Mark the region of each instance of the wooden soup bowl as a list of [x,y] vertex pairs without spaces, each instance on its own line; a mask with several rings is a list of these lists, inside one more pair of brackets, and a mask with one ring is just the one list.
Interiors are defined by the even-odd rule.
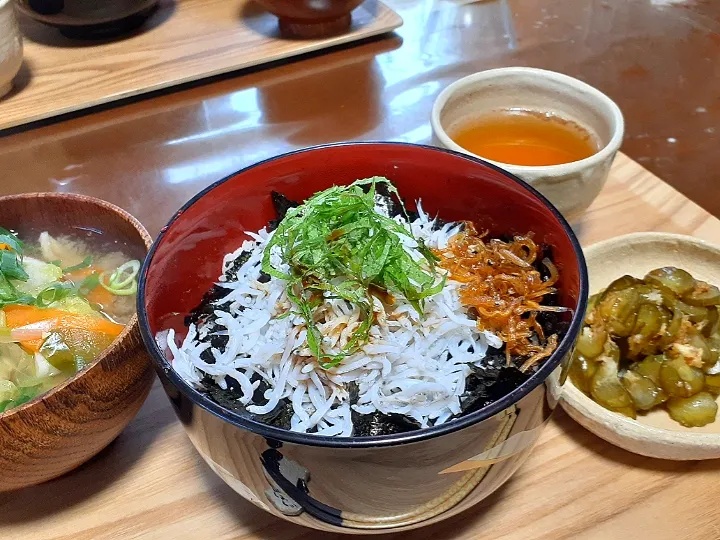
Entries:
[[[133,316],[128,325],[109,347],[92,363],[77,374],[46,393],[23,405],[0,414],[0,492],[34,485],[62,475],[88,460],[109,444],[133,418],[147,397],[154,378],[152,367],[139,333],[137,316]],[[0,225],[18,232],[21,238],[26,230],[70,231],[74,229],[97,230],[125,244],[131,256],[142,260],[153,242],[146,230],[133,216],[108,202],[81,195],[62,193],[39,193],[0,197]]]

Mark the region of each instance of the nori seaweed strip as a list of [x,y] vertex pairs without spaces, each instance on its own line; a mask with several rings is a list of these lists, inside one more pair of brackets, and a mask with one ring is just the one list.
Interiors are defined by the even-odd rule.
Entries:
[[[543,329],[546,337],[554,334],[558,334],[558,342],[562,339],[569,329],[570,323],[570,313],[544,312],[539,312],[536,319]],[[548,279],[550,275],[549,271],[542,261],[546,258],[554,262],[552,254],[552,246],[545,244],[539,244],[540,252],[537,258],[534,266],[544,280]],[[561,305],[557,294],[545,295],[542,301],[542,305],[553,306]]]
[[394,413],[388,414],[384,414],[378,411],[370,414],[360,414],[353,410],[351,414],[353,426],[353,436],[361,437],[383,435],[408,432],[417,430],[421,428],[420,424],[414,419],[408,416]]
[[[381,199],[384,206],[387,208],[389,217],[396,217],[403,214],[402,207],[398,199],[391,194],[387,185],[383,183],[379,183],[375,185],[376,193],[376,199]],[[365,191],[369,190],[369,186],[365,186]]]
[[[384,205],[388,208],[388,213],[390,217],[396,217],[403,214],[402,207],[399,203],[399,199],[391,194],[386,184],[376,184],[376,193],[383,198]],[[419,218],[419,212],[410,209],[406,200],[402,199],[403,204],[407,210],[407,217],[411,223]],[[441,228],[448,223],[448,222],[434,215],[435,225],[434,229],[437,230]]]
[[[420,424],[414,419],[406,415],[394,414],[387,415],[377,411],[370,414],[361,414],[351,409],[351,418],[353,425],[353,429],[352,436],[369,436],[408,432],[420,429]],[[359,397],[359,388],[356,382],[349,382],[346,387],[349,394],[348,402],[351,406],[357,404]]]
[[289,209],[294,208],[300,205],[300,203],[289,199],[282,194],[274,191],[271,191],[271,199],[277,215],[276,219],[272,220],[268,223],[267,230],[271,231],[275,230],[281,221],[283,220]]
[[[216,334],[225,328],[216,323],[215,310],[227,311],[230,303],[219,303],[219,300],[228,294],[228,290],[218,284],[214,284],[201,300],[198,306],[193,309],[184,321],[186,326],[193,324],[207,331],[206,336],[197,340],[202,343],[210,343],[211,347],[223,352],[230,337]],[[251,252],[243,252],[233,261],[224,274],[228,281],[233,281],[237,279],[237,271],[251,256]],[[214,364],[215,360],[210,349],[207,349],[200,354],[201,359],[207,363]],[[243,310],[243,306],[239,306],[238,310]]]
[[252,254],[250,251],[243,251],[235,260],[231,262],[227,269],[225,270],[224,275],[227,281],[232,282],[238,280],[237,273],[240,269],[250,258]]
[[[195,324],[199,328],[207,329],[207,334],[198,341],[203,342],[209,342],[213,348],[223,351],[227,344],[229,337],[224,335],[217,335],[216,332],[222,329],[216,322],[214,311],[218,309],[222,309],[223,305],[217,303],[219,299],[227,295],[227,290],[217,285],[213,285],[211,289],[204,295],[199,305],[194,309],[190,313],[184,320],[185,325]],[[207,363],[212,364],[216,362],[210,349],[207,349],[200,354],[200,358]]]
[[[254,420],[286,430],[290,429],[290,423],[293,413],[292,404],[286,398],[280,401],[273,411],[263,415],[256,415],[248,412],[239,400],[242,395],[239,385],[234,379],[226,376],[225,381],[228,389],[223,390],[210,376],[205,375],[201,382],[207,396],[213,401],[224,408],[238,413]],[[268,402],[264,397],[264,392],[269,388],[266,382],[257,374],[253,374],[249,379],[254,383],[260,379],[260,383],[253,396],[253,403],[261,405]]]
[[198,324],[207,322],[209,318],[214,317],[214,311],[219,307],[216,303],[218,300],[227,295],[228,291],[224,288],[215,284],[203,295],[203,296],[198,306],[193,309],[188,316],[185,317],[184,324],[189,327],[192,324],[198,325]]
[[[462,412],[452,418],[461,417],[481,409],[503,397],[517,388],[530,377],[532,373],[524,373],[515,367],[506,367],[504,350],[492,350],[486,358],[490,360],[487,365],[472,368],[472,373],[467,377],[465,391],[460,398]],[[522,364],[522,358],[512,359],[517,363]]]

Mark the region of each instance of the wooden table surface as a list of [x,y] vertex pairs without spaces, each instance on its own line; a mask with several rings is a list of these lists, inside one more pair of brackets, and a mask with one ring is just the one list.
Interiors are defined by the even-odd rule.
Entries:
[[[0,133],[0,192],[71,191],[102,197],[132,212],[154,235],[181,204],[215,180],[256,161],[295,148],[332,141],[366,139],[428,142],[430,134],[429,115],[433,100],[445,85],[473,71],[507,65],[527,65],[558,70],[581,78],[607,92],[622,107],[628,124],[623,150],[716,215],[720,214],[720,167],[716,167],[720,127],[720,3],[709,0],[387,0],[406,22],[396,35],[252,71],[47,124]],[[37,538],[89,539],[160,538],[328,539],[332,537],[287,525],[242,501],[199,460],[159,388],[155,388],[138,417],[107,450],[77,471],[45,485],[0,496],[0,534],[3,540]],[[521,539],[599,538],[720,539],[720,521],[715,502],[720,499],[720,463],[668,463],[630,455],[589,434],[560,412],[546,430],[528,462],[506,486],[481,506],[440,525],[390,539],[512,538]],[[663,230],[692,234],[720,243],[720,223],[692,202],[621,155],[606,189],[575,227],[585,245],[612,235],[642,230]]]
[[[669,462],[637,456],[614,447],[589,433],[559,410],[525,464],[507,484],[480,505],[445,522],[407,533],[384,536],[390,540],[431,539],[486,539],[549,540],[589,538],[720,539],[717,503],[720,498],[720,461],[690,462]],[[139,414],[113,444],[81,468],[53,482],[0,496],[0,536],[3,540],[37,538],[63,540],[88,540],[142,538],[171,538],[178,540],[201,538],[238,538],[243,540],[280,539],[322,540],[336,537],[283,522],[248,503],[224,484],[198,456],[177,419],[158,383]],[[620,154],[613,168],[611,178],[601,195],[574,227],[584,245],[615,235],[638,231],[658,230],[689,234],[712,241],[720,239],[720,222],[633,161]]]
[[[429,116],[432,103],[442,88],[461,77],[480,70],[511,65],[530,66],[560,71],[588,82],[611,96],[621,106],[627,122],[623,151],[715,215],[720,215],[720,189],[707,189],[720,184],[717,150],[720,140],[720,4],[715,0],[389,0],[384,2],[403,18],[404,24],[394,35],[233,76],[221,77],[214,82],[140,100],[38,128],[9,131],[14,134],[0,139],[0,167],[3,193],[16,193],[30,189],[79,191],[107,198],[141,217],[153,234],[179,205],[208,184],[248,164],[287,150],[321,143],[357,139],[428,141],[430,136]],[[89,74],[72,83],[79,90],[93,83]]]
[[251,0],[160,0],[157,8],[145,24],[143,31],[134,32],[125,39],[86,41],[65,37],[54,29],[23,15],[19,16],[20,27],[25,36],[23,65],[11,93],[0,101],[0,130],[171,86],[368,38],[388,32],[401,25],[401,18],[379,1],[366,2],[353,13],[352,27],[342,34],[318,39],[281,39],[276,18]]

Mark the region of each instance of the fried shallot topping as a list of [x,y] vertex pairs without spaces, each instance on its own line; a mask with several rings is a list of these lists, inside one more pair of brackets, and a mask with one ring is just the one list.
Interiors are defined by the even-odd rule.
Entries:
[[543,359],[551,355],[557,346],[558,336],[554,334],[546,338],[542,327],[537,320],[538,313],[545,311],[560,312],[568,310],[563,307],[541,305],[543,298],[556,292],[554,285],[559,277],[557,268],[547,257],[541,261],[551,274],[545,280],[533,265],[541,251],[529,235],[514,237],[512,241],[506,242],[496,239],[484,240],[488,233],[479,234],[471,222],[466,222],[464,231],[451,238],[446,249],[434,251],[440,259],[439,266],[449,271],[451,278],[465,284],[460,293],[460,301],[477,312],[477,324],[479,329],[493,332],[500,337],[506,346],[507,366],[512,365],[512,356],[520,356],[526,358],[519,369],[526,371]]

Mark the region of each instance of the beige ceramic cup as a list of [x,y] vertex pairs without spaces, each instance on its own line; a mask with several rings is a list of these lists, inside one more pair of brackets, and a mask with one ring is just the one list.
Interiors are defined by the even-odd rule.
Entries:
[[483,71],[458,80],[442,91],[434,103],[431,120],[434,144],[471,155],[475,155],[456,144],[448,134],[469,121],[493,111],[511,108],[520,108],[544,113],[551,112],[575,123],[589,131],[598,142],[599,151],[590,157],[570,163],[550,166],[521,166],[496,162],[480,157],[516,175],[540,191],[567,217],[574,217],[587,208],[599,193],[608,177],[610,167],[622,141],[625,122],[619,107],[607,96],[588,84],[563,74],[534,68],[511,67]]
[[21,67],[23,57],[22,42],[21,34],[17,22],[14,9],[14,4],[12,0],[0,0],[0,98],[9,92],[12,87],[12,82]]

